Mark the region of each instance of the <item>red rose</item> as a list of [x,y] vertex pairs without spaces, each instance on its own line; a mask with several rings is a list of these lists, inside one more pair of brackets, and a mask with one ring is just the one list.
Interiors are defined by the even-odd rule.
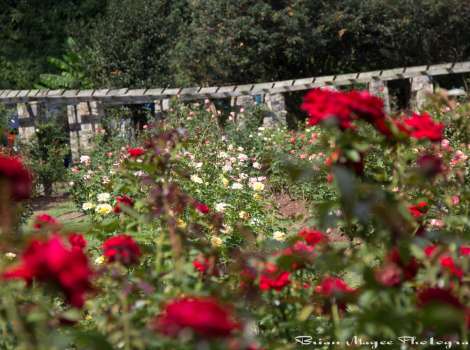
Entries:
[[87,242],[83,235],[82,234],[74,233],[73,233],[68,236],[68,238],[69,242],[73,248],[79,249],[82,250],[86,247],[87,243]]
[[456,265],[454,260],[451,256],[447,255],[442,255],[439,260],[441,267],[445,269],[452,275],[458,278],[458,279],[462,279],[464,274],[462,269],[458,266]]
[[382,100],[366,91],[360,91],[340,92],[327,89],[312,89],[304,98],[301,109],[308,113],[309,116],[308,125],[316,125],[324,120],[333,118],[337,120],[338,124],[341,129],[352,129],[356,126],[352,125],[353,120],[360,118],[369,122],[380,132],[388,136],[391,134],[385,120],[384,105]]
[[59,223],[54,217],[48,214],[42,214],[36,216],[34,222],[34,228],[39,230],[47,227],[54,226],[58,225]]
[[315,292],[325,297],[330,297],[340,295],[353,293],[357,290],[349,287],[345,281],[339,278],[333,277],[325,277],[322,281],[320,285],[315,288]]
[[289,279],[291,273],[279,271],[278,267],[271,263],[267,263],[265,270],[261,274],[259,284],[259,286],[262,291],[266,291],[272,289],[279,292],[280,291],[291,283]]
[[92,289],[90,280],[92,273],[88,263],[88,260],[82,250],[70,248],[63,244],[62,239],[58,236],[54,236],[45,242],[36,240],[32,241],[24,252],[22,256],[20,265],[9,269],[3,273],[3,278],[8,279],[23,279],[29,284],[34,280],[52,284],[62,290],[70,304],[79,308],[83,306],[85,299],[85,294]]
[[418,203],[418,204],[410,206],[408,208],[409,211],[412,216],[417,219],[421,217],[428,211],[428,206],[430,205],[426,202],[422,201]]
[[203,214],[205,214],[209,213],[210,210],[208,206],[205,204],[198,202],[197,201],[194,205],[194,208],[199,212]]
[[167,304],[162,312],[156,319],[154,323],[154,329],[166,335],[173,337],[177,337],[180,332],[185,329],[189,329],[199,336],[209,338],[226,337],[239,327],[238,323],[233,319],[231,312],[224,307],[216,300],[212,298],[198,297],[184,297],[172,301]]
[[460,250],[460,255],[463,256],[470,256],[470,246],[461,246],[459,252]]
[[193,261],[193,264],[194,268],[202,274],[210,273],[214,275],[218,275],[218,271],[215,265],[215,259],[213,258],[208,258],[201,254]]
[[417,296],[418,306],[423,307],[427,306],[431,304],[446,304],[460,309],[462,306],[461,302],[455,297],[450,289],[436,288],[428,288],[418,292]]
[[127,206],[129,207],[133,207],[134,203],[134,200],[126,195],[122,195],[124,196],[120,196],[116,197],[116,204],[114,208],[114,213],[118,214],[122,212],[121,205]]
[[306,228],[305,228],[300,231],[299,231],[298,235],[304,239],[310,246],[314,247],[318,244],[321,243],[325,243],[328,241],[328,237],[323,233],[321,231],[313,230]]
[[139,147],[135,148],[129,148],[128,151],[128,155],[133,158],[136,158],[144,154],[145,152],[145,150],[143,148]]
[[440,142],[443,138],[444,125],[442,123],[438,123],[434,122],[432,118],[427,112],[420,114],[414,113],[411,117],[403,119],[401,122],[401,127],[398,123],[400,129],[414,138],[419,139],[427,139],[433,142]]
[[103,254],[109,263],[114,262],[119,262],[127,266],[138,263],[141,252],[139,247],[132,237],[128,235],[123,234],[109,238],[105,241],[102,246],[103,250]]
[[[29,198],[31,194],[32,188],[32,177],[30,173],[23,164],[21,160],[17,158],[0,155],[0,187],[3,182],[2,180],[6,181],[6,186],[8,186],[13,200],[17,201],[21,201]],[[2,192],[5,189],[0,189]]]
[[438,246],[436,245],[430,245],[424,248],[424,250],[425,255],[429,258],[432,257],[438,248]]

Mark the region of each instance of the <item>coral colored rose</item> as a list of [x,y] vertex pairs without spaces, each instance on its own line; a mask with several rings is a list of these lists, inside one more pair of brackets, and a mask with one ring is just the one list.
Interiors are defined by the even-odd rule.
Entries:
[[325,277],[319,285],[315,287],[315,292],[325,297],[331,297],[344,294],[348,294],[356,292],[356,289],[349,287],[347,283],[343,280],[339,278],[333,277]]
[[230,310],[220,304],[216,299],[204,297],[185,297],[170,301],[164,308],[163,312],[154,320],[154,329],[159,332],[172,337],[177,337],[180,332],[186,329],[192,330],[196,335],[206,338],[215,338],[226,337],[232,334],[235,330],[239,328],[239,324],[234,319]]
[[403,274],[404,280],[408,281],[414,278],[417,274],[420,266],[416,259],[413,257],[409,258],[406,262],[400,254],[398,248],[392,248],[387,257],[387,261],[395,264],[402,270]]
[[[32,188],[32,177],[30,173],[19,158],[11,157],[0,155],[0,186],[8,186],[12,199],[16,201],[21,201],[27,199],[31,196]],[[7,190],[0,188],[1,192]]]
[[124,206],[133,207],[134,203],[134,200],[128,196],[127,195],[124,195],[116,197],[116,204],[113,210],[115,212],[114,213],[118,214],[122,212],[122,206]]
[[87,242],[83,235],[82,234],[74,233],[73,233],[68,236],[68,240],[72,247],[78,249],[83,250],[85,247],[86,249]]
[[145,150],[143,148],[139,147],[135,148],[129,148],[128,151],[128,155],[133,158],[136,158],[144,154],[145,152]]
[[388,263],[375,271],[375,278],[377,282],[384,286],[389,287],[397,286],[401,284],[403,275],[402,270],[399,266],[394,263]]
[[127,266],[138,263],[141,253],[140,248],[131,236],[123,234],[109,238],[105,241],[102,246],[104,256],[109,263],[115,262],[119,262]]
[[44,228],[58,225],[59,223],[54,217],[48,214],[42,214],[36,216],[34,222],[34,228],[39,230]]
[[32,241],[24,252],[22,256],[20,265],[6,270],[3,274],[3,279],[24,279],[29,285],[34,280],[50,284],[59,288],[65,295],[68,302],[72,305],[79,308],[83,306],[85,299],[85,294],[92,290],[90,279],[92,275],[92,271],[89,266],[87,258],[82,250],[67,247],[59,236],[55,235],[47,241],[42,241],[36,240]]

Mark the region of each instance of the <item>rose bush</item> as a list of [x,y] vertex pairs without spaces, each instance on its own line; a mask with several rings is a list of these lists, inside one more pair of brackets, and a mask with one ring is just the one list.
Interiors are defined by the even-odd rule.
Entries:
[[[381,100],[364,92],[314,90],[306,96],[302,107],[309,115],[306,128],[293,132],[284,128],[266,129],[253,121],[240,123],[241,115],[223,125],[208,105],[174,105],[166,121],[148,126],[139,144],[97,149],[71,169],[72,190],[77,206],[91,217],[92,224],[84,235],[68,231],[67,224],[47,215],[35,218],[34,232],[21,236],[14,224],[17,205],[29,192],[31,176],[11,177],[11,167],[0,167],[1,193],[13,193],[20,182],[23,196],[5,195],[8,205],[0,206],[3,251],[0,315],[6,334],[0,341],[4,349],[77,349],[296,349],[296,336],[307,335],[328,341],[342,342],[355,336],[370,340],[396,340],[398,336],[434,337],[445,341],[467,342],[470,324],[469,247],[469,144],[460,119],[465,108],[439,97],[425,114],[386,116]],[[279,210],[279,199],[288,196],[301,215],[289,215]],[[14,164],[13,171],[28,172],[18,159],[5,158],[4,164]]]

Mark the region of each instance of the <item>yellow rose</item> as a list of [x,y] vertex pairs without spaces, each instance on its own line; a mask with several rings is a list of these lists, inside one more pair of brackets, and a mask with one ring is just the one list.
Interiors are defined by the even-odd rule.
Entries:
[[249,219],[250,215],[250,214],[244,211],[240,211],[239,214],[239,218],[245,220]]
[[217,248],[222,246],[223,244],[223,242],[221,238],[217,236],[212,236],[210,240],[211,243],[213,247]]
[[177,219],[177,227],[183,230],[186,229],[187,225],[186,222],[181,219]]
[[99,214],[104,216],[110,214],[113,210],[112,206],[108,204],[100,204],[95,208],[95,212]]
[[263,183],[259,182],[255,182],[252,187],[254,191],[259,192],[263,191],[265,187],[265,185]]
[[222,183],[224,187],[228,187],[229,183],[229,180],[227,178],[223,177],[222,179]]

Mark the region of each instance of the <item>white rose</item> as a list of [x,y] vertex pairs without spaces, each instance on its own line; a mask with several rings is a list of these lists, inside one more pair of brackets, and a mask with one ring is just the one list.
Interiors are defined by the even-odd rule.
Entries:
[[279,241],[284,241],[285,239],[286,234],[284,232],[280,231],[277,231],[273,233],[273,239]]
[[219,212],[223,213],[226,209],[228,206],[228,204],[226,203],[218,203],[215,205],[215,209],[218,213]]
[[253,164],[253,168],[257,169],[261,169],[262,165],[258,162],[254,162]]
[[195,183],[200,184],[204,183],[203,182],[203,180],[197,175],[194,174],[190,176],[190,180]]
[[101,193],[97,195],[97,198],[98,202],[108,202],[111,198],[110,194],[105,192],[106,193]]
[[89,202],[85,202],[84,204],[83,202],[82,209],[85,211],[93,209],[96,206],[93,203]]
[[232,189],[237,190],[243,189],[243,185],[240,183],[237,182],[233,183],[231,187]]

